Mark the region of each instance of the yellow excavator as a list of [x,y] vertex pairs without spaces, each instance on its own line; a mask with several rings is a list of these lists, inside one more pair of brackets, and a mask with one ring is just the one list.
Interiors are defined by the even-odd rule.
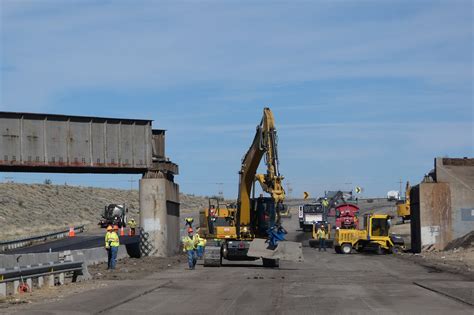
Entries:
[[[282,185],[283,176],[280,175],[277,145],[277,136],[273,114],[269,108],[264,108],[262,120],[258,126],[252,143],[242,160],[241,168],[239,172],[239,184],[238,197],[235,211],[229,211],[226,217],[218,223],[219,213],[213,223],[213,233],[209,233],[204,255],[204,266],[220,266],[223,259],[230,260],[256,260],[261,258],[265,267],[279,267],[279,260],[303,261],[302,243],[289,242],[284,239],[286,232],[281,225],[279,211],[285,198],[285,192]],[[201,217],[206,222],[201,222],[201,226],[207,227],[209,232],[209,217],[212,212],[208,208]],[[258,182],[268,197],[261,196],[255,199],[255,182]],[[266,174],[257,174],[257,170],[261,161],[265,156]]]
[[406,185],[405,196],[405,201],[400,203],[397,203],[397,215],[402,218],[402,222],[405,223],[406,220],[410,220],[411,216],[410,201],[410,195],[411,187],[408,181],[407,181]]

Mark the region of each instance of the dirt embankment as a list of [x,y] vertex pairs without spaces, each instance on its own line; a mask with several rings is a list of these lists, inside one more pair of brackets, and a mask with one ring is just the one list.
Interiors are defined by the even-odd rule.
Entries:
[[474,281],[474,231],[471,232],[454,240],[448,244],[445,250],[437,250],[433,247],[432,249],[425,250],[418,254],[406,253],[400,254],[405,258],[411,260],[436,271],[447,271],[453,273],[461,274],[465,275]]
[[[95,228],[105,205],[111,203],[125,203],[129,206],[131,216],[137,216],[139,207],[139,196],[137,190],[104,189],[104,188],[58,185],[30,184],[5,183],[0,185],[0,240],[5,240],[35,235],[59,230],[65,228],[84,224],[89,229]],[[196,213],[208,204],[207,197],[180,194],[181,214]]]

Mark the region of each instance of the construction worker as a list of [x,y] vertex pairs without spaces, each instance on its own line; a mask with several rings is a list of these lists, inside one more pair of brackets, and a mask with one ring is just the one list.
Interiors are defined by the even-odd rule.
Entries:
[[329,202],[328,202],[327,198],[324,198],[322,201],[322,205],[326,208],[329,206]]
[[197,238],[193,236],[193,230],[190,226],[187,230],[188,234],[187,236],[183,237],[183,252],[187,252],[189,269],[191,270],[195,269],[195,266],[197,261],[195,252],[198,242]]
[[127,223],[130,229],[130,236],[134,236],[135,234],[137,224],[133,218],[130,218],[130,219]]
[[105,236],[105,247],[108,252],[108,270],[111,269],[115,269],[118,250],[119,244],[120,246],[119,238],[117,233],[118,229],[119,229],[117,225],[114,225],[113,227],[109,225],[107,228],[107,232]]
[[197,242],[197,255],[198,259],[201,259],[203,257],[205,245],[206,245],[207,241],[206,239],[201,237],[200,234],[200,228],[197,228],[195,238],[196,236]]
[[320,252],[322,247],[326,252],[326,245],[327,233],[326,233],[324,225],[323,225],[318,229],[317,233],[317,237],[319,241],[319,250]]

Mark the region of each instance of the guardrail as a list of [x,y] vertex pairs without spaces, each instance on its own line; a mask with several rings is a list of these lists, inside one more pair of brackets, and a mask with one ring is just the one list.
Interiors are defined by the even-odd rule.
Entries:
[[[69,229],[51,233],[49,233],[31,237],[18,239],[14,240],[4,241],[0,241],[0,252],[4,252],[10,250],[25,247],[37,242],[45,241],[51,239],[58,239],[63,238],[69,235]],[[80,233],[84,231],[84,225],[79,226],[74,228],[75,233]]]
[[0,297],[6,297],[8,293],[16,294],[23,292],[31,292],[34,286],[39,289],[45,285],[45,276],[46,278],[46,285],[50,286],[50,287],[58,284],[61,285],[65,283],[65,273],[73,272],[73,276],[72,281],[75,282],[78,276],[84,274],[84,261],[78,262],[59,262],[23,267],[16,267],[9,269],[0,269]]

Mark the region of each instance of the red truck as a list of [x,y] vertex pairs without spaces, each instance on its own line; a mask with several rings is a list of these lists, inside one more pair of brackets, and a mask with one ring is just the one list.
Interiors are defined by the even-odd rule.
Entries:
[[359,225],[358,214],[359,216],[359,208],[356,204],[344,203],[335,207],[336,228],[349,229],[358,229]]

